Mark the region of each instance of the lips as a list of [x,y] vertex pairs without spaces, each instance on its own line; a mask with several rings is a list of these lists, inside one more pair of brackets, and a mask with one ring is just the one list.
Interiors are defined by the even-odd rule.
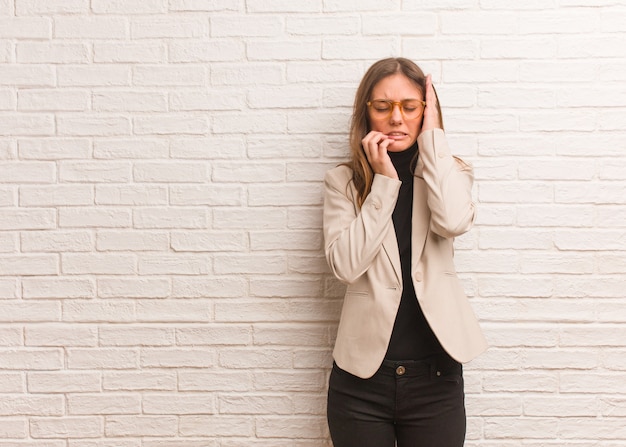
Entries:
[[387,135],[389,138],[396,139],[403,138],[407,136],[408,134],[400,132],[392,132]]

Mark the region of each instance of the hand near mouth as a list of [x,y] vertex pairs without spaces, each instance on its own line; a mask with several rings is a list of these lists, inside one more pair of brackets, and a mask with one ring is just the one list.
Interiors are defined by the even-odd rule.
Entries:
[[370,165],[375,173],[397,179],[399,178],[396,170],[387,152],[389,145],[393,143],[394,139],[391,137],[378,131],[370,131],[362,140],[362,145]]

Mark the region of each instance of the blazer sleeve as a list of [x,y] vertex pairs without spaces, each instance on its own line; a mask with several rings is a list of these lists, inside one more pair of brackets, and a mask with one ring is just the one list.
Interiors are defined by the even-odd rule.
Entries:
[[344,165],[326,172],[324,183],[324,200],[323,223],[325,256],[334,275],[340,280],[349,284],[353,282],[365,273],[380,250],[384,239],[392,223],[392,214],[396,203],[401,181],[377,174],[374,177],[371,191],[360,210],[356,202],[356,197],[352,197],[353,188],[349,184],[352,180],[352,171]]
[[427,203],[431,212],[430,229],[441,237],[452,238],[467,232],[472,226],[476,217],[476,208],[471,195],[474,176],[472,166],[459,158],[452,156],[443,129],[434,129],[422,133],[418,138],[419,155],[417,169],[421,172],[427,187]]

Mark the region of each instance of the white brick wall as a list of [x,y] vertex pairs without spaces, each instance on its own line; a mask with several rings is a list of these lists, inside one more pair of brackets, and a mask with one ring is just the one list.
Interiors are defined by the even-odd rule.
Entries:
[[343,287],[329,275],[321,251],[321,181],[324,171],[347,157],[346,135],[354,90],[365,69],[376,59],[393,55],[411,57],[432,73],[442,101],[449,138],[456,152],[475,163],[479,220],[476,229],[456,241],[458,270],[489,337],[492,349],[466,367],[468,447],[626,447],[626,44],[626,0],[0,0],[0,447],[329,447],[325,416],[325,388]]

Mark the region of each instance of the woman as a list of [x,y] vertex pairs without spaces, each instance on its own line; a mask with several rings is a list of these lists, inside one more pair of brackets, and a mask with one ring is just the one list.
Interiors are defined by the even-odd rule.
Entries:
[[431,80],[415,63],[403,58],[378,60],[367,72],[357,89],[350,132],[351,161],[327,172],[325,179],[324,224],[325,254],[332,273],[347,285],[333,356],[335,360],[330,378],[327,409],[330,432],[335,447],[456,447],[464,444],[466,422],[461,363],[469,361],[486,349],[486,342],[456,274],[453,262],[453,238],[470,230],[475,218],[475,207],[471,197],[473,174],[471,166],[451,154],[444,135],[440,108]]

